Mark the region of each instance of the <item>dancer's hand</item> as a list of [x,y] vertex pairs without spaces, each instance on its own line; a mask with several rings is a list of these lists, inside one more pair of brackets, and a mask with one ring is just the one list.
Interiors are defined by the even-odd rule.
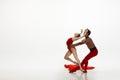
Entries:
[[83,30],[84,29],[81,29],[81,33],[79,34],[82,34]]

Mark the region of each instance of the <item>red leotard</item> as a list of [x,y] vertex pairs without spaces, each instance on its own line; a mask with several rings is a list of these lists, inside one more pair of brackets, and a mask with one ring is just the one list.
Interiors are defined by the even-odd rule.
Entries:
[[69,38],[66,43],[67,45],[68,50],[71,52],[71,49],[73,41],[72,38]]

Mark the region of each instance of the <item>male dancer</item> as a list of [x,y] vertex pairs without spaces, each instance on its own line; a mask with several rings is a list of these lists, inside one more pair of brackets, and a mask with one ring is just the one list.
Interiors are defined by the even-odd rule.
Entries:
[[98,54],[98,51],[94,43],[90,37],[88,36],[92,33],[91,32],[89,29],[85,29],[84,36],[85,34],[85,39],[80,42],[79,42],[75,44],[73,44],[74,47],[79,45],[86,44],[89,50],[90,50],[89,54],[85,57],[81,63],[81,66],[85,66],[85,70],[83,72],[87,73],[88,60],[90,60],[90,59]]

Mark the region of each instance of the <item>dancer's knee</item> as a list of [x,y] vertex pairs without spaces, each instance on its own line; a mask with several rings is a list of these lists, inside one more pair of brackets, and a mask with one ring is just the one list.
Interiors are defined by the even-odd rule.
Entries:
[[67,60],[70,58],[66,56],[65,57],[64,55],[64,59]]

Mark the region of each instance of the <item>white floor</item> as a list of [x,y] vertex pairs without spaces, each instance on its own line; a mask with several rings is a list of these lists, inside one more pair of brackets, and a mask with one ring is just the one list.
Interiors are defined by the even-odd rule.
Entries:
[[[39,65],[38,66],[37,65],[33,66],[32,65],[30,66],[26,66],[26,68],[24,64],[24,66],[14,67],[7,66],[9,67],[0,68],[0,80],[120,80],[120,75],[119,77],[120,70],[117,71],[117,69],[101,69],[96,67],[94,70],[88,71],[88,73],[87,74],[83,73],[82,73],[79,71],[78,71],[74,73],[69,73],[67,69],[66,70],[63,66],[59,66],[59,64],[51,67],[50,66],[50,65],[45,67],[44,65],[44,68]],[[36,68],[35,66],[36,66],[37,66]]]
[[[60,54],[46,56],[46,54],[41,56],[41,55],[33,54],[28,56],[27,54],[25,55],[18,56],[18,55],[15,56],[10,54],[6,55],[4,54],[3,56],[1,53],[0,64],[0,80],[120,80],[120,75],[119,77],[120,71],[120,64],[114,62],[120,61],[119,60],[119,56],[115,56],[113,60],[113,55],[109,55],[109,57],[106,57],[106,55],[102,56],[102,54],[100,54],[95,58],[91,59],[89,62],[91,66],[94,65],[95,67],[95,69],[90,71],[89,70],[87,74],[83,74],[79,71],[76,72],[72,74],[69,73],[67,69],[65,69],[63,65],[66,63],[67,65],[69,62],[63,59],[63,56],[65,55],[58,53]],[[116,65],[118,66],[115,66]]]
[[78,72],[71,74],[66,74],[66,79],[63,80],[119,80],[120,79],[119,75],[120,71],[111,71],[113,70],[107,71],[108,70],[104,71],[99,71],[93,70],[95,71],[90,71],[87,73],[82,73]]

